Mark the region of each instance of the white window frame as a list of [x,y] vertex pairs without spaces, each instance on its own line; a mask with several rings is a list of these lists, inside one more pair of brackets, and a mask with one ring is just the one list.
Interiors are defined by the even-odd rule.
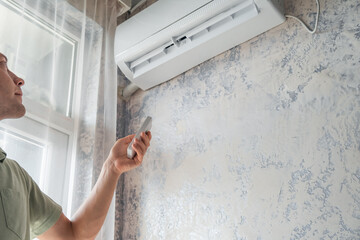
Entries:
[[[70,84],[72,93],[69,93],[69,97],[72,97],[72,100],[68,99],[67,115],[63,115],[47,107],[29,99],[24,96],[23,101],[27,111],[25,116],[22,118],[38,122],[46,127],[50,127],[58,131],[67,135],[69,140],[67,144],[68,146],[66,156],[67,154],[65,174],[63,185],[63,194],[61,204],[64,211],[69,217],[72,211],[72,204],[76,156],[77,143],[79,123],[79,116],[75,113],[78,113],[80,109],[80,94],[82,78],[82,73],[81,69],[82,63],[80,57],[80,38],[61,28],[61,33],[66,35],[75,41],[77,45],[73,47],[72,70]],[[34,24],[39,24],[50,32],[59,36],[64,39],[59,33],[55,23],[47,19],[45,20],[33,15],[30,10],[25,10],[25,14],[29,19],[34,20]],[[25,133],[23,129],[21,131],[17,125],[16,120],[4,120],[0,122],[0,126],[19,135],[24,135],[28,138],[33,139],[38,142],[44,142],[44,139],[38,139],[33,135]],[[12,6],[8,9],[14,8],[21,11],[20,6],[18,6],[12,1],[3,0],[2,1]],[[45,181],[41,181],[42,183],[40,187],[45,188]],[[52,167],[57,168],[56,163],[53,162],[54,166]],[[50,179],[50,181],[56,181],[56,179]],[[43,180],[43,175],[39,177]],[[71,103],[71,108],[70,110],[69,103]]]

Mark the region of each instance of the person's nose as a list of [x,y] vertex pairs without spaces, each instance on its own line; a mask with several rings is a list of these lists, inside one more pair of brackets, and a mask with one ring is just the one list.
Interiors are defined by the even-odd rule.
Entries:
[[22,87],[25,83],[25,81],[21,78],[20,78],[12,72],[10,71],[9,70],[9,75],[12,79],[15,85],[20,86],[18,87]]
[[22,87],[25,83],[25,81],[23,79],[16,76],[14,78],[14,82],[17,86]]

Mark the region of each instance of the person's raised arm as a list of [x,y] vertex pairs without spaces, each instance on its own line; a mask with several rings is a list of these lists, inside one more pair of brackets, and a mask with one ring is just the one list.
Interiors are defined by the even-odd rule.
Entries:
[[72,239],[81,240],[94,239],[100,230],[103,224],[109,208],[119,177],[123,173],[135,168],[141,164],[146,151],[150,144],[151,136],[151,132],[141,133],[141,139],[134,142],[133,147],[137,155],[132,159],[127,158],[127,146],[135,135],[131,135],[118,140],[111,149],[110,153],[103,166],[99,177],[90,195],[75,214],[71,222],[63,213],[54,226],[38,237],[40,240],[47,239],[66,239],[70,240]]

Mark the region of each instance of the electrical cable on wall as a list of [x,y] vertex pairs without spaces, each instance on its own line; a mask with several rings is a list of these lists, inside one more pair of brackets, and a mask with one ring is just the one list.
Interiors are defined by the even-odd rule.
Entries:
[[320,11],[320,7],[319,0],[316,0],[317,8],[317,12],[316,16],[314,29],[312,30],[300,19],[294,16],[290,15],[285,15],[286,18],[291,18],[296,20],[302,24],[309,33],[314,34],[316,32],[318,23],[319,15]]

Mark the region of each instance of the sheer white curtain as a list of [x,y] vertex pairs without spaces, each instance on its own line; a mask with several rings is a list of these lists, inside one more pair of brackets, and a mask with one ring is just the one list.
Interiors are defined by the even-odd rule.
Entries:
[[[44,191],[62,206],[65,214],[70,218],[87,197],[99,174],[103,163],[116,137],[116,67],[113,54],[113,43],[117,16],[120,9],[115,0],[0,0],[0,51],[8,57],[9,68],[25,80],[23,101],[28,113],[24,118],[16,120],[8,120],[0,122],[0,146],[7,152],[8,156],[18,161],[33,177]],[[112,204],[105,224],[97,239],[114,239],[114,204]]]

